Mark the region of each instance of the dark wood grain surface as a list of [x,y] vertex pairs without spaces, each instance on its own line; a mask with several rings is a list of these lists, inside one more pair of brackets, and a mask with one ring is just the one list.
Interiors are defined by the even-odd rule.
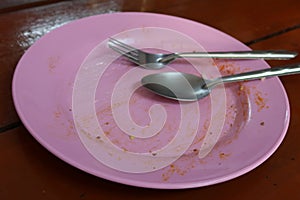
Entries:
[[[282,77],[281,79],[288,94],[291,108],[291,121],[286,138],[280,147],[270,159],[254,170],[240,177],[224,183],[201,188],[171,191],[138,188],[114,183],[85,173],[65,163],[50,153],[34,139],[22,124],[15,110],[12,98],[11,86],[13,74],[17,63],[25,51],[38,39],[50,31],[71,21],[88,16],[110,12],[120,11],[151,12],[168,14],[194,20],[216,28],[233,36],[253,49],[286,49],[300,52],[300,0],[287,0],[283,1],[275,0],[232,0],[224,1],[214,0],[206,1],[184,0],[84,0],[76,1],[41,0],[1,0],[0,5],[0,92],[1,99],[0,108],[0,199],[142,199],[244,199],[300,199],[300,192],[298,188],[300,184],[300,109],[299,76]],[[300,58],[288,61],[268,61],[273,66],[289,63],[300,62]]]

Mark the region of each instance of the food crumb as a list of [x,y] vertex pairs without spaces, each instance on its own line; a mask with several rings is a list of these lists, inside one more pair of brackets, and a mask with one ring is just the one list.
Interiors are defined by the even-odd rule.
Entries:
[[131,135],[129,136],[130,140],[134,140],[135,138],[135,137]]
[[[175,174],[175,173],[181,176],[183,176],[189,171],[186,169],[182,169],[178,167],[173,164],[171,164],[166,172],[162,174],[162,177],[163,181],[168,181],[171,177],[171,176]],[[193,166],[192,167],[193,169]]]
[[266,123],[262,122],[260,124],[261,126],[265,126],[263,125]]
[[219,158],[222,159],[228,158],[227,157],[231,154],[226,154],[222,152],[222,153],[219,154]]
[[56,118],[60,118],[62,114],[60,111],[58,111],[54,112],[55,119]]
[[258,93],[255,93],[255,102],[258,107],[258,112],[265,108],[268,108],[268,106],[266,106],[266,102],[264,98],[262,97],[260,92],[256,92]]

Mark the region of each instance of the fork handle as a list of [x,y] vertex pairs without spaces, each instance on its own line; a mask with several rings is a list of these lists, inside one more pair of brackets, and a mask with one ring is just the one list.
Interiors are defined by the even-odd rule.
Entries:
[[172,60],[179,57],[186,58],[213,58],[234,59],[264,59],[285,60],[293,58],[297,56],[299,54],[296,52],[284,50],[255,50],[251,51],[242,51],[212,52],[194,52],[176,53],[172,54],[173,58],[172,58],[168,56],[160,61],[164,62],[171,59]]

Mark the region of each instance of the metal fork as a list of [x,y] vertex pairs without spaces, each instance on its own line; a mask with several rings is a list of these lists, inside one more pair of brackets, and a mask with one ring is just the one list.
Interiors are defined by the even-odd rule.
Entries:
[[152,69],[158,69],[162,68],[166,65],[178,58],[212,58],[235,59],[264,59],[285,60],[293,58],[299,54],[296,52],[289,51],[283,50],[270,50],[262,51],[264,50],[242,51],[238,51],[216,52],[193,52],[175,53],[165,54],[157,53],[159,54],[150,53],[140,50],[113,38],[110,38],[108,42],[108,46],[112,49],[126,57],[132,62],[145,68]]

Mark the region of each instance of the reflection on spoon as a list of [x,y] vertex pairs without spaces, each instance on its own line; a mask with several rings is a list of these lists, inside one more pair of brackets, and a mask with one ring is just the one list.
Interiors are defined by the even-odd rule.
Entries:
[[280,76],[300,73],[300,64],[295,64],[279,67],[269,68],[265,69],[247,72],[233,75],[226,76],[210,80],[206,80],[201,77],[190,74],[183,73],[177,72],[167,72],[163,73],[153,74],[143,77],[141,81],[143,86],[147,88],[151,91],[155,93],[164,97],[181,101],[195,101],[203,98],[210,94],[211,90],[212,89],[219,84],[224,83],[235,82],[265,78],[265,77]]

